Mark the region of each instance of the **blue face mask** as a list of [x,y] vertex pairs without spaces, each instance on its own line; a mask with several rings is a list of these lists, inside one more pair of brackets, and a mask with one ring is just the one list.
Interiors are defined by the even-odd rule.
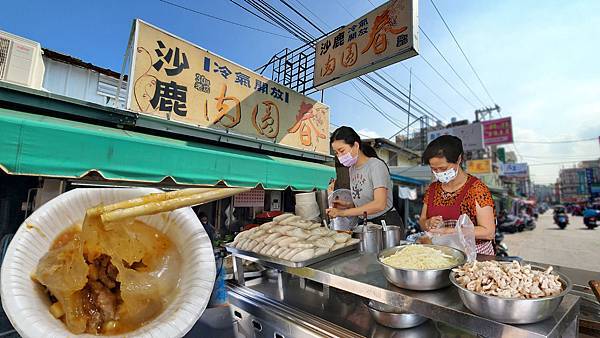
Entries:
[[449,169],[443,172],[437,173],[435,172],[433,173],[436,179],[440,182],[445,184],[450,182],[456,178],[457,174],[457,173],[456,169],[452,168]]

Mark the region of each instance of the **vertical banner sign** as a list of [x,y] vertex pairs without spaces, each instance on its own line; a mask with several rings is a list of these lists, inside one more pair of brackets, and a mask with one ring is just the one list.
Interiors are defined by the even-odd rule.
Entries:
[[135,22],[135,37],[131,75],[128,97],[128,108],[138,112],[199,127],[218,129],[240,134],[307,151],[329,154],[329,108],[323,104],[272,81],[221,57],[138,19]]
[[314,70],[314,86],[320,90],[348,80],[397,62],[418,55],[418,0],[391,0],[349,24],[338,29],[316,43],[316,56]]
[[506,117],[508,118],[503,118],[494,120],[484,121],[482,123],[483,127],[484,139],[485,146],[489,146],[493,145],[513,143],[513,139],[512,122],[511,117]]

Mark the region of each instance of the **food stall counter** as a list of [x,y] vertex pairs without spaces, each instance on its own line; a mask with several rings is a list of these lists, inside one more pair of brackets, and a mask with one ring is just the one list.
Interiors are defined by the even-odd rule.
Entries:
[[[377,259],[376,255],[366,253],[350,252],[307,267],[293,268],[265,262],[260,263],[301,278],[300,286],[305,288],[306,282],[301,279],[311,280],[325,285],[325,293],[328,294],[327,288],[331,287],[352,293],[359,296],[393,306],[401,307],[406,311],[414,313],[487,337],[576,337],[578,332],[578,319],[580,300],[578,296],[567,294],[554,314],[548,319],[534,324],[520,325],[509,325],[475,315],[464,306],[455,287],[447,287],[443,289],[432,291],[412,291],[399,288],[388,282]],[[242,258],[257,261],[254,257],[237,256],[234,259],[234,268],[240,267]]]

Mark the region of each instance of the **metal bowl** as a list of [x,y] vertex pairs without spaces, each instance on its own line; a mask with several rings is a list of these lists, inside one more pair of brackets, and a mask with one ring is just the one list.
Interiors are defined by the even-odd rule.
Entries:
[[[564,296],[572,290],[572,283],[565,275],[556,272],[552,272],[559,276],[564,288],[560,294],[554,296],[532,299],[503,298],[485,295],[471,291],[461,286],[455,279],[455,273],[450,273],[450,281],[457,287],[460,297],[467,308],[474,313],[480,316],[504,323],[511,324],[529,324],[538,322],[547,319],[553,314],[560,304]],[[546,270],[536,266],[532,266],[532,269],[541,270]]]
[[387,280],[397,286],[406,289],[421,291],[427,291],[440,289],[450,285],[450,281],[448,277],[452,268],[466,263],[466,255],[461,251],[451,247],[435,245],[419,244],[425,246],[434,248],[454,257],[458,260],[457,264],[444,269],[430,270],[402,269],[392,267],[382,262],[381,259],[387,257],[408,246],[417,244],[409,244],[407,245],[402,245],[384,250],[378,255],[378,261],[383,268],[384,274]]
[[398,329],[406,329],[418,326],[427,321],[427,318],[416,314],[404,312],[399,308],[393,307],[376,301],[370,300],[367,304],[368,309],[375,321],[379,324],[388,327]]

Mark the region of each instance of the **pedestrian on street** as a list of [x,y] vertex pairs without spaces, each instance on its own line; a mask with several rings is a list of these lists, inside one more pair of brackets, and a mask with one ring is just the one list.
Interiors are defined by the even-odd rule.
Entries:
[[429,165],[436,179],[427,189],[424,198],[420,221],[421,226],[427,231],[439,234],[448,234],[456,232],[455,227],[444,227],[444,221],[455,221],[463,214],[467,214],[475,227],[476,250],[478,254],[495,255],[494,246],[492,242],[495,236],[495,218],[494,203],[489,188],[479,179],[465,172],[461,167],[464,156],[462,141],[457,137],[449,135],[443,135],[431,142],[423,153],[423,162]]

